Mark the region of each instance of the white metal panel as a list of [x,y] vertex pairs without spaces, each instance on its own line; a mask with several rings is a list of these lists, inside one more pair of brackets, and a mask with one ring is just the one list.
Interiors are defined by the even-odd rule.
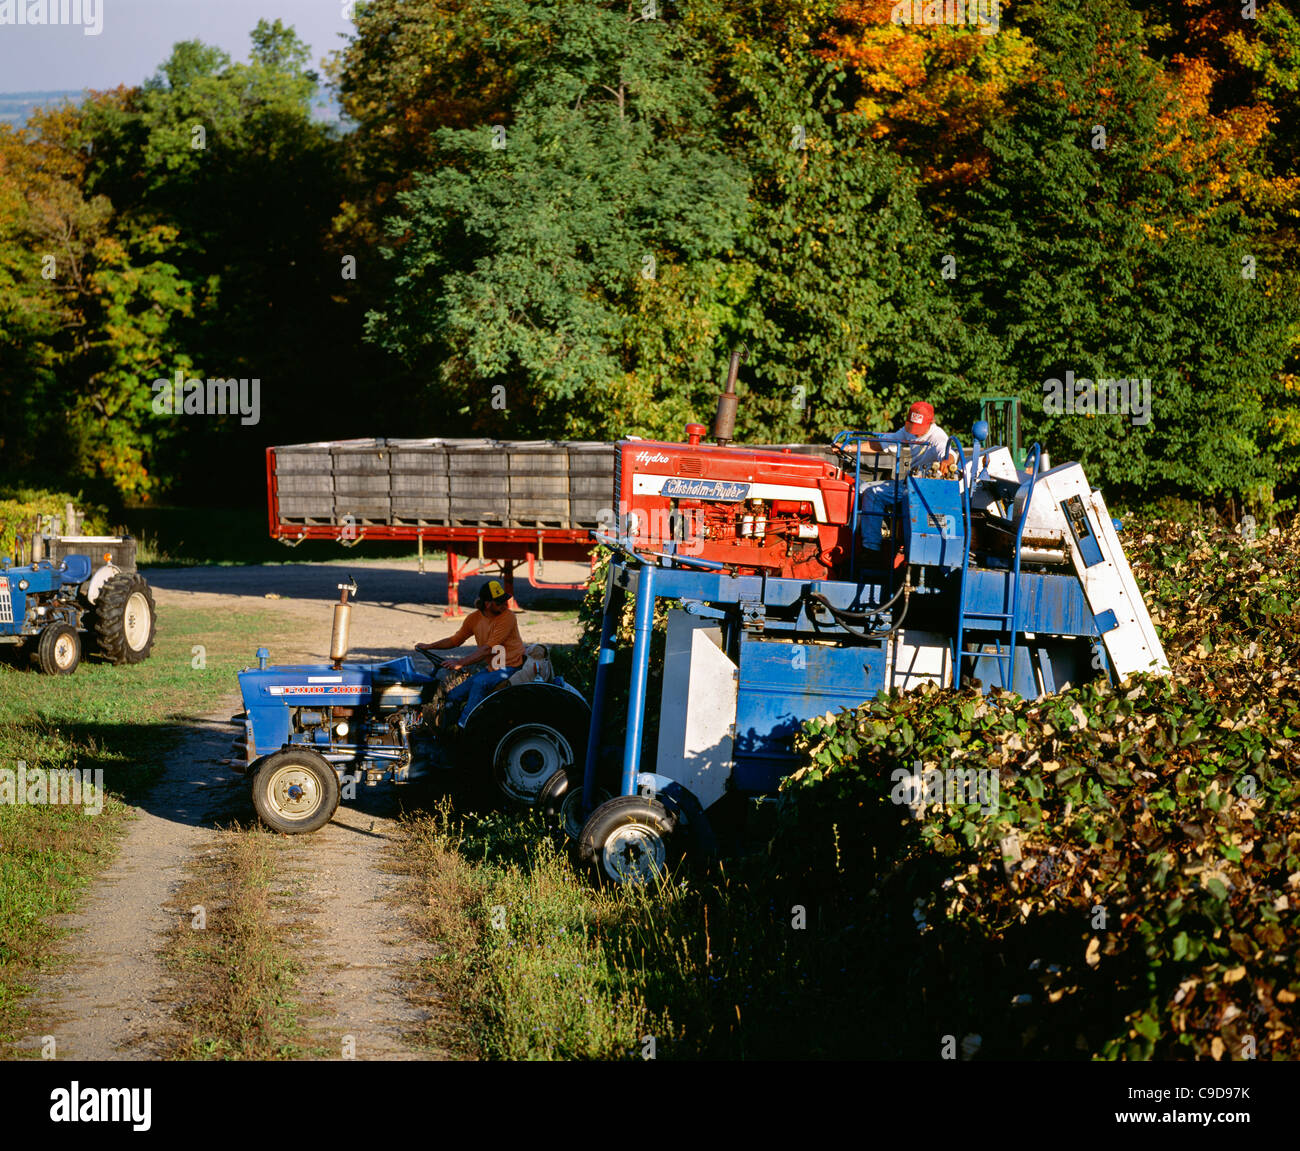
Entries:
[[732,768],[732,751],[737,698],[736,666],[720,648],[721,633],[715,622],[672,609],[668,616],[656,773],[684,785],[706,809],[723,797]]
[[887,650],[886,682],[890,687],[905,691],[911,690],[927,682],[943,687],[952,684],[951,646],[948,638],[939,633],[926,632],[914,629],[901,629],[892,640]]
[[[1035,491],[1032,511],[1039,510],[1039,490],[1040,486],[1060,517],[1069,554],[1090,609],[1096,617],[1109,610],[1114,612],[1118,626],[1101,636],[1111,663],[1120,679],[1135,672],[1169,672],[1169,665],[1140,591],[1134,578],[1100,491],[1093,491],[1080,465],[1071,463],[1040,476]],[[1101,562],[1086,567],[1060,504],[1078,495],[1102,557]]]
[[660,495],[665,483],[671,480],[709,482],[732,482],[749,486],[743,499],[788,500],[808,503],[812,505],[816,521],[820,523],[828,522],[824,499],[820,488],[743,480],[725,480],[719,481],[712,477],[671,475],[654,473],[638,473],[633,476],[633,495]]

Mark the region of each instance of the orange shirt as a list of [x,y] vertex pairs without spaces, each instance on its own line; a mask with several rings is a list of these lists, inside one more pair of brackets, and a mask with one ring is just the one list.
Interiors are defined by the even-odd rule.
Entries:
[[498,617],[490,618],[480,611],[474,611],[469,614],[454,637],[454,646],[459,646],[472,634],[477,646],[493,648],[499,645],[504,648],[505,667],[517,668],[523,663],[525,648],[519,633],[517,619],[513,612],[507,609]]

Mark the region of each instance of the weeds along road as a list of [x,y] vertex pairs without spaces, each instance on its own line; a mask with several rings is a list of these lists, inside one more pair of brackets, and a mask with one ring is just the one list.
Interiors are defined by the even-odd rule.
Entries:
[[[113,863],[91,885],[77,912],[58,918],[70,931],[62,964],[44,969],[29,1004],[32,1016],[13,1055],[36,1055],[53,1035],[58,1058],[103,1060],[187,1057],[429,1059],[452,1054],[436,1041],[441,1004],[425,1000],[411,974],[430,950],[408,923],[406,882],[391,866],[403,788],[362,788],[324,830],[304,837],[269,836],[257,827],[242,779],[218,762],[228,753],[233,729],[224,721],[241,707],[233,676],[226,705],[205,716],[184,715],[185,736],[130,822]],[[360,589],[351,623],[352,659],[382,658],[408,652],[412,644],[451,633],[457,622],[441,618],[446,576],[419,573],[414,562],[155,569],[147,572],[158,605],[160,640],[154,659],[178,657],[164,648],[169,612],[197,613],[217,629],[253,611],[274,621],[264,641],[274,662],[326,661],[336,585],[354,574]],[[579,593],[538,592],[519,582],[524,639],[561,644],[576,641]],[[558,582],[584,578],[586,567],[555,564],[547,574]],[[471,601],[477,580],[465,584],[463,598]],[[254,663],[255,643],[243,662]]]

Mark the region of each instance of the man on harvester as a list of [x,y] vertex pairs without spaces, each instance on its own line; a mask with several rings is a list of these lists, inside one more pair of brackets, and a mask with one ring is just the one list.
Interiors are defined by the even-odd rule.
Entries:
[[[918,401],[912,404],[903,427],[895,432],[881,435],[877,440],[863,440],[863,450],[876,453],[895,452],[903,445],[911,446],[910,466],[912,470],[924,472],[937,463],[941,475],[948,476],[956,463],[956,455],[948,450],[949,435],[934,422],[934,407],[927,402]],[[863,520],[862,538],[864,547],[874,550],[884,547],[883,534],[895,485],[894,480],[874,480],[862,482],[860,494],[860,507]],[[899,567],[903,561],[901,542],[896,541],[894,565]],[[850,457],[858,450],[855,444],[844,453]]]
[[508,595],[498,580],[490,580],[481,588],[476,601],[476,610],[470,613],[455,634],[431,643],[416,643],[415,649],[423,652],[457,648],[472,636],[477,646],[467,655],[445,661],[443,667],[450,670],[487,665],[449,691],[445,698],[445,703],[461,707],[459,726],[463,727],[465,719],[491,689],[508,680],[524,666],[525,648],[519,633],[517,618],[508,606]]

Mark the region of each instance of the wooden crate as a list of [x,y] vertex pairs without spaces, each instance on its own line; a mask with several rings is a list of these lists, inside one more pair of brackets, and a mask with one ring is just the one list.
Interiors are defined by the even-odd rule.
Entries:
[[448,471],[452,476],[463,475],[496,475],[507,476],[509,472],[508,451],[504,445],[491,441],[448,441]]
[[565,444],[569,460],[569,475],[574,476],[606,475],[612,478],[614,474],[617,449],[614,443],[585,443],[577,441],[569,441]]
[[387,476],[390,470],[390,450],[385,440],[360,440],[337,443],[331,447],[333,473],[337,475],[378,475]]
[[518,495],[534,495],[548,497],[560,496],[567,499],[570,494],[570,480],[566,473],[552,474],[521,474],[512,472],[509,477],[509,490],[512,498]]
[[453,495],[450,500],[450,520],[452,524],[460,526],[505,526],[509,515],[505,499],[479,497],[475,496],[458,497]]
[[332,457],[328,444],[278,446],[275,450],[275,470],[277,477],[290,473],[314,473],[328,475],[332,469]]
[[395,521],[444,525],[450,522],[450,504],[446,494],[438,495],[399,495],[395,493],[391,499],[391,515]]
[[523,476],[565,476],[569,470],[567,448],[561,443],[553,441],[516,441],[507,443],[508,469],[512,477]]
[[593,528],[601,525],[602,518],[607,522],[612,509],[610,499],[585,500],[579,499],[570,499],[570,528]]
[[394,501],[400,496],[440,496],[445,499],[450,490],[448,475],[414,472],[393,472],[390,477],[391,485],[390,490]]
[[448,446],[445,440],[390,440],[390,470],[394,477],[411,474],[445,477],[447,473]]
[[615,496],[613,473],[606,475],[576,475],[569,478],[570,499],[581,499],[585,500],[600,499],[613,500]]
[[451,500],[453,505],[464,499],[483,499],[492,498],[503,504],[509,493],[509,476],[503,474],[472,474],[462,475],[452,474],[449,478]]

